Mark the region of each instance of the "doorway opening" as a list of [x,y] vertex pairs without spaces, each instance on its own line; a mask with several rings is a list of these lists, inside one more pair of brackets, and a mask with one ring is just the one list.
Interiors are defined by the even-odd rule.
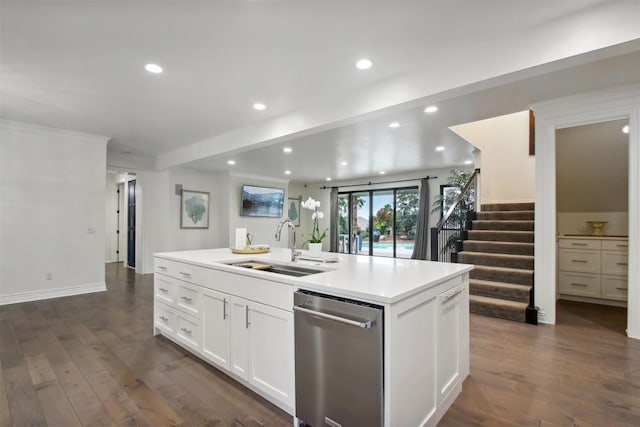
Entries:
[[[602,305],[617,307],[613,312],[620,312],[620,318],[626,318],[628,283],[628,239],[629,229],[628,206],[628,144],[628,119],[623,119],[564,128],[556,130],[556,207],[557,239],[557,270],[558,322],[562,322],[564,317],[579,315],[597,323],[608,322],[602,316]],[[620,325],[620,332],[624,334],[624,325]]]

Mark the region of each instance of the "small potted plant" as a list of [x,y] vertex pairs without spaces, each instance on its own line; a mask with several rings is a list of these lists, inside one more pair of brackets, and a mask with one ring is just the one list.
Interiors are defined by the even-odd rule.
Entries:
[[309,250],[309,256],[316,257],[320,256],[322,245],[322,241],[327,235],[328,227],[321,234],[319,230],[319,219],[324,218],[324,213],[319,210],[320,202],[313,199],[310,196],[306,201],[302,202],[301,206],[306,209],[313,211],[312,217],[313,223],[312,233],[306,234],[308,240],[304,243],[308,242]]

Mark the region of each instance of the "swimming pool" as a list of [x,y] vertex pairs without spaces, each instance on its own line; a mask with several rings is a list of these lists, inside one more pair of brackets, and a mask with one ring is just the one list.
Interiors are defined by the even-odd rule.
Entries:
[[[373,242],[373,249],[384,249],[393,250],[393,243],[391,242],[379,243],[381,242]],[[397,249],[414,250],[414,242],[409,243],[398,243],[396,246]],[[367,249],[368,251],[369,246],[368,242],[362,242],[362,248],[363,250]]]

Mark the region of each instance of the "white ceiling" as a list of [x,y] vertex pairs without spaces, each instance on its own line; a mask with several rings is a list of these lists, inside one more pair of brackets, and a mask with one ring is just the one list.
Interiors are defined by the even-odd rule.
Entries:
[[[53,1],[3,0],[0,4],[0,115],[4,118],[110,136],[109,154],[155,156],[161,168],[180,165],[227,171],[227,159],[234,157],[237,171],[282,177],[284,168],[294,171],[290,179],[313,181],[329,176],[339,179],[370,175],[384,169],[390,173],[460,164],[471,156],[471,147],[457,139],[446,126],[525,109],[530,101],[637,81],[640,28],[640,1],[541,0],[533,8],[529,0],[321,1],[294,0],[270,1]],[[605,59],[613,64],[579,71],[592,78],[584,80],[561,70]],[[355,60],[369,56],[375,65],[367,72],[355,69]],[[161,76],[148,75],[143,66],[154,61],[166,69]],[[441,111],[430,117],[421,112],[425,102],[437,102]],[[269,107],[261,113],[250,108],[256,100]],[[282,146],[290,145],[295,152],[283,157]],[[402,123],[395,131],[386,127],[391,120]],[[576,55],[619,44],[597,54]],[[433,153],[435,144],[447,146],[443,153]],[[338,167],[342,157],[351,163],[347,169]],[[545,81],[545,74],[558,71],[555,78]]]

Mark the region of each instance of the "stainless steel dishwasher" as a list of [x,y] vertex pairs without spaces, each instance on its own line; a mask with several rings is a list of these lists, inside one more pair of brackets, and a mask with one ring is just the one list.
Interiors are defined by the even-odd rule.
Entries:
[[375,305],[301,290],[294,294],[296,416],[301,426],[362,427],[383,426],[383,307]]

